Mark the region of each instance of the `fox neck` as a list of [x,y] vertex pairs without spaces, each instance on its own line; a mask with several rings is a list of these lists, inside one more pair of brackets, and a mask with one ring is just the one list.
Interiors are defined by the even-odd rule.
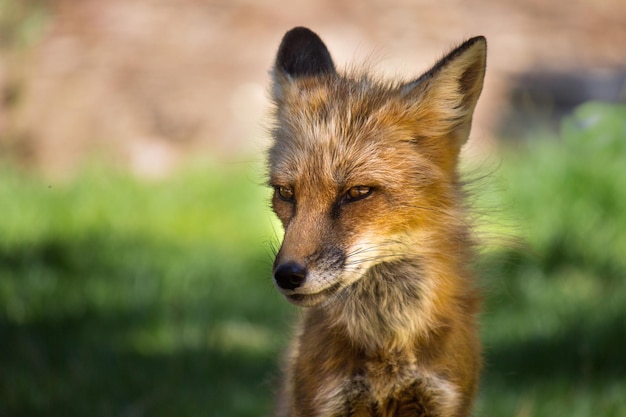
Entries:
[[341,329],[354,347],[365,352],[369,352],[414,350],[417,344],[426,344],[432,339],[445,332],[451,324],[448,318],[455,316],[454,312],[448,310],[463,309],[463,299],[471,297],[458,294],[459,283],[465,282],[463,267],[448,263],[435,265],[412,259],[405,259],[373,266],[357,283],[347,289],[328,305],[319,307],[330,322]]

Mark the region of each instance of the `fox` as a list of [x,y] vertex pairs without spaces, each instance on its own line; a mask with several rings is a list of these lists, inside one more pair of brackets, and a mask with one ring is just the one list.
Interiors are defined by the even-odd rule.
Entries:
[[454,417],[471,416],[482,364],[477,318],[482,298],[472,269],[478,246],[469,219],[469,210],[458,165],[462,146],[468,139],[475,107],[482,90],[486,67],[486,38],[475,36],[456,47],[421,76],[407,81],[382,79],[356,67],[338,71],[326,45],[316,33],[305,27],[295,27],[284,34],[270,72],[272,109],[271,142],[267,150],[268,184],[272,190],[271,207],[282,224],[284,233],[272,266],[273,282],[278,291],[301,311],[299,323],[285,358],[275,402],[275,417]]

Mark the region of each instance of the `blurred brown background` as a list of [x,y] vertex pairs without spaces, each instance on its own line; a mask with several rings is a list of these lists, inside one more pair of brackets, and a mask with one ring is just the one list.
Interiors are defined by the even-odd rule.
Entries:
[[446,51],[465,38],[482,33],[489,41],[488,75],[473,131],[473,151],[488,150],[495,140],[524,136],[529,117],[556,117],[578,103],[591,99],[623,101],[626,95],[626,4],[623,0],[523,1],[473,0],[317,1],[219,0],[0,0],[0,151],[24,164],[54,174],[73,172],[95,155],[148,176],[162,176],[190,156],[237,159],[245,155],[259,156],[266,143],[263,120],[267,112],[266,88],[274,54],[284,32],[297,24],[311,27],[325,40],[339,67],[351,62],[371,61],[383,75],[417,76]]

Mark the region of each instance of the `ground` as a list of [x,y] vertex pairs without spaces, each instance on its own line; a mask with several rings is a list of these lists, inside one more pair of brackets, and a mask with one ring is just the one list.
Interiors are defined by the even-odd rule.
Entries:
[[474,124],[473,149],[481,152],[497,141],[510,109],[510,96],[521,76],[540,73],[581,73],[602,78],[624,70],[622,47],[626,42],[626,6],[621,0],[560,2],[533,0],[503,2],[494,0],[466,1],[321,1],[182,0],[176,2],[161,0],[54,0],[47,2],[2,0],[0,6],[4,11],[0,24],[5,33],[19,33],[0,45],[0,87],[5,98],[0,107],[0,146],[23,161],[51,172],[68,172],[85,163],[85,157],[97,154],[145,175],[160,176],[191,155],[213,157],[255,155],[265,146],[268,72],[282,34],[295,25],[308,25],[324,38],[338,64],[371,61],[380,73],[415,77],[451,47],[470,36],[481,34],[489,39],[488,75]]

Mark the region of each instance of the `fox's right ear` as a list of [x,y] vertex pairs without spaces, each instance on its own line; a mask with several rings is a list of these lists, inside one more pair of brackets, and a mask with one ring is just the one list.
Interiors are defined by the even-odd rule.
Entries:
[[326,46],[317,34],[305,27],[295,27],[286,33],[281,41],[272,73],[273,77],[273,94],[275,99],[282,97],[284,90],[298,78],[307,77],[312,77],[327,74],[332,74],[336,72],[335,67],[329,52]]
[[445,136],[452,136],[456,141],[455,145],[459,147],[467,140],[475,107],[482,90],[486,67],[487,42],[483,36],[477,36],[466,41],[444,57],[430,70],[416,80],[404,85],[401,90],[404,98],[410,102],[411,111],[415,119],[420,121],[420,136],[434,138]]

